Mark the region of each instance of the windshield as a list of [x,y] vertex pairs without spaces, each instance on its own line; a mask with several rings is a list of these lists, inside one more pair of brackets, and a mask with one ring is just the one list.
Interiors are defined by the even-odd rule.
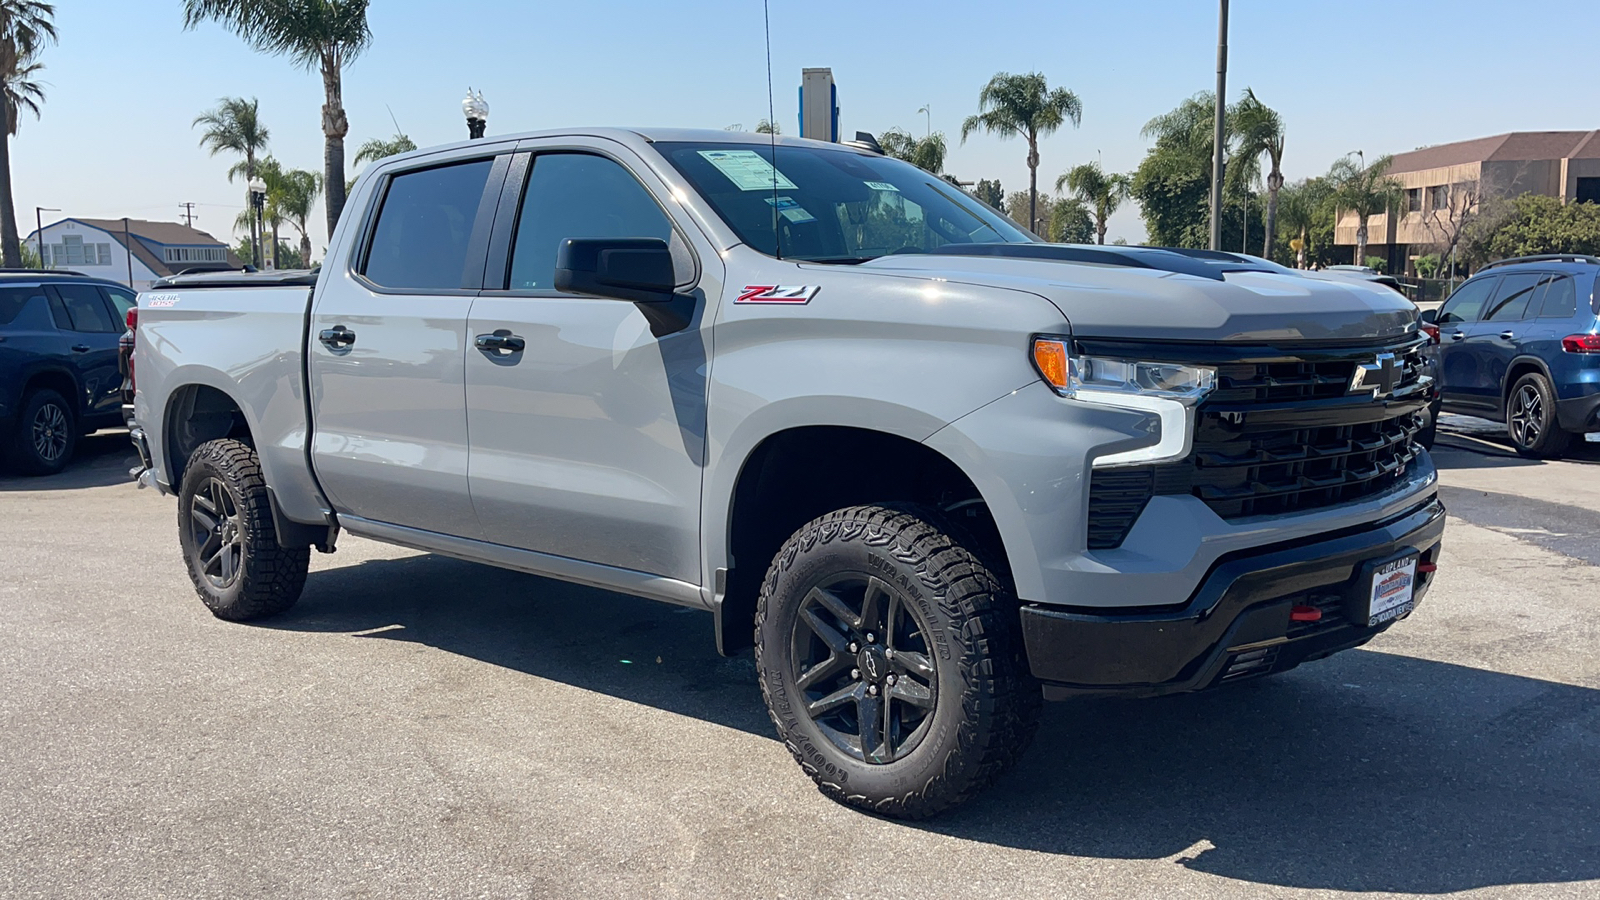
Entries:
[[817,261],[860,262],[888,254],[925,252],[947,244],[1037,241],[1035,237],[943,179],[902,161],[840,149],[778,145],[773,165],[773,146],[766,144],[660,142],[655,146],[692,184],[745,243],[768,255]]

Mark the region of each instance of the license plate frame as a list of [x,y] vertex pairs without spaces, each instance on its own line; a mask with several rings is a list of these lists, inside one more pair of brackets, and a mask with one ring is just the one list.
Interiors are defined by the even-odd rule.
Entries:
[[1363,592],[1361,601],[1362,613],[1357,619],[1369,627],[1386,624],[1407,615],[1416,607],[1416,574],[1421,554],[1414,549],[1404,553],[1369,564],[1366,578],[1362,580]]

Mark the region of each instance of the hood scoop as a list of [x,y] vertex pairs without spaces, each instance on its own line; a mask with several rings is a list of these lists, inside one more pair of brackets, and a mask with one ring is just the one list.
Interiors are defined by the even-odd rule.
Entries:
[[1079,263],[1149,269],[1196,276],[1222,282],[1227,272],[1271,272],[1276,270],[1269,264],[1256,262],[1246,257],[1214,251],[1125,246],[1104,246],[1040,243],[996,243],[947,244],[929,251],[929,255],[1011,258]]

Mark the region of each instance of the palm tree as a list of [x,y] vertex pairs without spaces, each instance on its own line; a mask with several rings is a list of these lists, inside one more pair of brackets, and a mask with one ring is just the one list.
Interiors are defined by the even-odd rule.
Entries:
[[322,111],[322,129],[325,137],[324,176],[328,235],[333,234],[346,199],[344,140],[350,127],[342,102],[342,70],[370,44],[372,36],[367,21],[368,0],[185,0],[185,28],[193,28],[204,21],[215,21],[234,32],[260,52],[287,56],[302,68],[319,68],[326,96]]
[[249,196],[248,185],[258,175],[258,154],[266,148],[270,135],[259,115],[259,102],[255,97],[247,100],[241,97],[229,98],[220,98],[217,106],[195,118],[191,127],[205,126],[199,143],[214,156],[224,152],[238,153],[243,158],[228,169],[227,176],[230,183],[241,176],[247,185],[245,211],[240,218],[248,221],[247,230],[256,246],[252,261],[259,266],[263,259],[252,211],[253,205]]
[[1075,128],[1081,123],[1082,103],[1075,94],[1064,88],[1049,89],[1045,76],[1038,73],[1015,75],[1003,72],[995,75],[980,92],[979,113],[965,119],[962,128],[962,143],[975,131],[983,131],[1007,138],[1020,135],[1026,138],[1029,148],[1027,163],[1030,171],[1029,204],[1029,229],[1037,229],[1037,171],[1039,163],[1038,138],[1054,133],[1063,123],[1070,122]]
[[775,122],[762,118],[758,123],[755,129],[755,133],[775,135],[782,135],[781,127]]
[[371,162],[376,162],[387,157],[413,151],[419,148],[405,133],[396,132],[390,140],[376,138],[368,140],[359,147],[353,161],[358,166]]
[[1263,257],[1270,258],[1274,239],[1280,190],[1284,182],[1281,167],[1285,135],[1285,126],[1280,115],[1260,102],[1251,88],[1246,88],[1243,97],[1232,111],[1232,128],[1236,142],[1234,160],[1257,159],[1264,154],[1269,157],[1270,166],[1266,177],[1267,203]]
[[1393,160],[1391,155],[1383,155],[1368,166],[1351,157],[1360,157],[1359,151],[1335,161],[1328,173],[1338,209],[1347,209],[1358,217],[1356,237],[1355,264],[1360,265],[1365,263],[1368,234],[1368,221],[1371,216],[1397,209],[1403,196],[1403,187],[1399,181],[1386,174]]
[[1097,161],[1078,165],[1057,178],[1056,192],[1070,191],[1072,197],[1090,209],[1094,218],[1097,244],[1104,245],[1108,219],[1130,195],[1131,179],[1121,173],[1105,174]]
[[36,77],[43,67],[34,58],[44,44],[56,40],[53,5],[35,0],[0,0],[0,263],[9,268],[21,267],[22,261],[20,241],[15,216],[9,149],[9,142],[18,132],[22,112],[26,111],[38,116],[45,92]]
[[947,148],[943,133],[932,134],[920,139],[899,128],[890,128],[879,137],[879,143],[886,155],[909,162],[933,174],[942,174]]
[[323,179],[320,173],[295,169],[282,172],[278,182],[276,195],[273,199],[277,208],[284,219],[300,233],[300,251],[303,265],[311,267],[311,242],[308,230],[308,222],[316,200],[323,188]]

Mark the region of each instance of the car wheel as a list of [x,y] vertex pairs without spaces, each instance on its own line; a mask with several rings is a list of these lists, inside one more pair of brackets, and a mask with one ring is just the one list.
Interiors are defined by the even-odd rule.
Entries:
[[1042,693],[1026,667],[1016,603],[990,568],[957,541],[936,511],[916,506],[857,506],[828,514],[805,525],[785,543],[769,569],[757,602],[755,656],[762,691],[780,738],[824,794],[840,802],[897,818],[924,818],[962,802],[989,785],[1019,759],[1037,728]]
[[61,394],[51,389],[36,389],[24,399],[10,450],[11,462],[19,472],[29,475],[50,475],[61,471],[72,458],[76,445],[78,429],[73,408]]
[[232,621],[250,620],[280,613],[292,607],[301,593],[309,566],[310,547],[286,548],[278,544],[266,486],[255,450],[238,440],[224,439],[203,443],[190,457],[179,491],[179,524],[180,542],[190,577],[203,603],[219,618]]
[[1424,423],[1415,436],[1414,440],[1425,449],[1432,449],[1436,440],[1438,419],[1440,412],[1440,402],[1436,400],[1427,407],[1421,413]]
[[1561,429],[1556,417],[1554,393],[1547,379],[1540,373],[1530,373],[1522,376],[1513,386],[1507,402],[1507,425],[1512,442],[1518,453],[1527,457],[1553,459],[1560,457],[1567,447],[1571,436]]

